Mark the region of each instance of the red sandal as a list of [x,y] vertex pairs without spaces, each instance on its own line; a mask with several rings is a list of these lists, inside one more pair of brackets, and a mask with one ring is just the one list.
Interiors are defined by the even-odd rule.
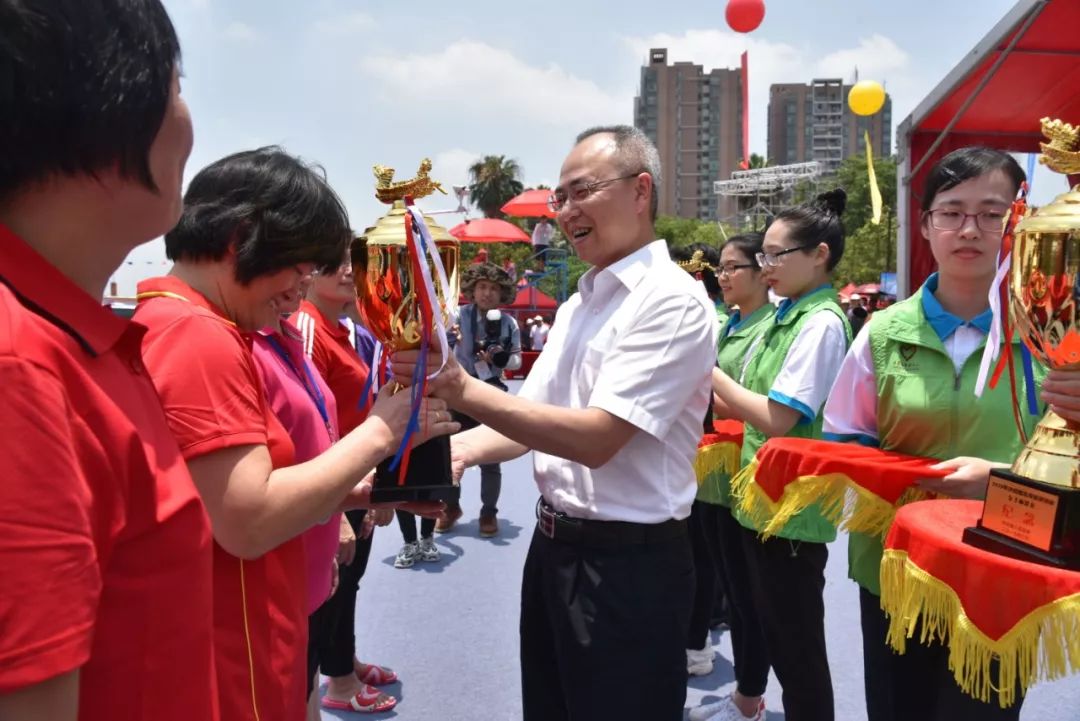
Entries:
[[379,713],[392,710],[397,705],[397,699],[382,692],[372,686],[365,684],[357,694],[347,701],[342,701],[325,696],[321,700],[321,705],[325,708],[336,710],[349,710],[364,713]]
[[375,686],[381,686],[391,684],[398,680],[397,674],[391,669],[373,664],[367,664],[357,661],[354,665],[354,671],[358,679],[363,683]]

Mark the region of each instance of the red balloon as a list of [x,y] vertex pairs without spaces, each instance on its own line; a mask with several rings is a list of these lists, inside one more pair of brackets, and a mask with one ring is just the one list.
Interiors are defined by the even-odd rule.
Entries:
[[725,12],[726,21],[733,30],[742,33],[748,33],[758,28],[765,16],[765,7],[764,0],[729,0]]

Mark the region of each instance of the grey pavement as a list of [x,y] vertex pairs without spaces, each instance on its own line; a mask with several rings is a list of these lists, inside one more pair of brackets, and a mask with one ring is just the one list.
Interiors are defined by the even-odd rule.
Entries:
[[[403,680],[385,689],[401,699],[395,711],[371,717],[412,721],[521,721],[518,649],[518,617],[521,571],[535,522],[534,508],[537,496],[528,455],[503,466],[503,488],[500,503],[500,535],[493,539],[478,538],[479,471],[469,470],[462,482],[463,519],[451,534],[435,534],[442,560],[401,571],[391,563],[402,542],[396,522],[377,530],[369,566],[360,588],[357,607],[357,631],[360,659],[393,667]],[[865,721],[857,586],[846,578],[846,536],[831,545],[825,593],[827,637],[838,721]],[[1074,721],[1080,718],[1080,675],[1037,686],[1028,696],[1021,715],[1022,721]],[[728,634],[713,632],[713,642],[718,653],[712,675],[690,679],[686,708],[719,698],[734,689]],[[769,721],[783,720],[779,683],[771,676],[766,698]],[[363,715],[323,710],[323,719],[360,719]]]

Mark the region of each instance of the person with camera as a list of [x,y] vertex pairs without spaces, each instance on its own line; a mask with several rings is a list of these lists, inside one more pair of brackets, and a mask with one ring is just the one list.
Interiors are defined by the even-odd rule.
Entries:
[[[519,369],[521,365],[521,344],[519,327],[512,315],[499,311],[498,307],[512,302],[516,294],[514,281],[505,270],[491,263],[470,266],[463,274],[461,285],[463,294],[472,302],[460,309],[460,336],[454,351],[457,361],[468,374],[503,390],[508,390],[502,379],[503,371]],[[482,505],[479,522],[480,537],[492,537],[498,534],[497,503],[501,488],[501,468],[499,463],[481,465],[481,497]],[[435,531],[448,532],[462,515],[461,505],[448,505],[443,518],[436,523]],[[454,413],[464,430],[479,425],[474,419]]]

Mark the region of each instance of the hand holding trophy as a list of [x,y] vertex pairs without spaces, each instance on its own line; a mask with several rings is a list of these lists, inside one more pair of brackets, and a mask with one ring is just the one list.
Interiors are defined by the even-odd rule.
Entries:
[[[445,358],[445,333],[458,298],[458,240],[413,207],[411,202],[443,188],[428,176],[432,163],[425,158],[415,179],[394,182],[393,169],[375,165],[376,197],[393,207],[353,243],[351,254],[360,315],[366,326],[388,353],[410,349],[440,351]],[[398,453],[378,466],[371,494],[371,502],[457,501],[460,490],[452,474],[449,437],[442,436],[413,446],[407,437]],[[439,368],[425,368],[421,362],[422,376],[414,389],[397,389],[404,393],[415,393],[411,434],[416,434],[422,421],[419,403],[426,381]],[[378,361],[370,372],[379,374]]]
[[[966,530],[964,540],[971,545],[1019,559],[1080,570],[1080,426],[1050,411],[1045,415],[1010,470],[991,470],[982,517],[977,526]],[[1019,222],[1015,231],[1009,279],[1010,310],[1014,327],[1034,357],[1051,369],[1080,370],[1080,185]],[[1059,120],[1042,119],[1042,132],[1050,142],[1043,143],[1040,161],[1059,173],[1080,173],[1080,130]]]

